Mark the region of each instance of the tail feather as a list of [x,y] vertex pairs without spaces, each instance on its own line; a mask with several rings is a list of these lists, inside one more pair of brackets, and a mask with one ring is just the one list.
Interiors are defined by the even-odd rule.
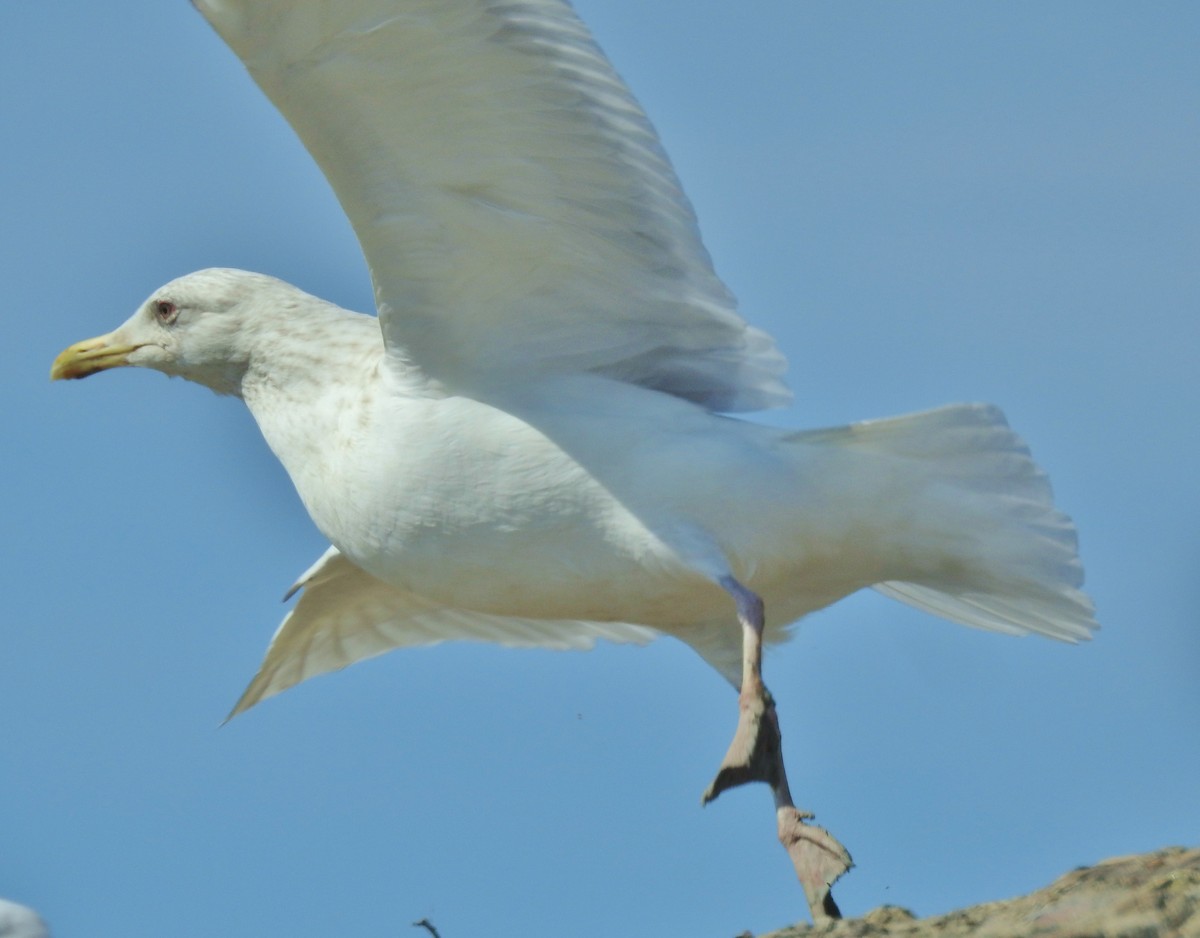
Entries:
[[1037,633],[1066,642],[1086,640],[1097,627],[1092,601],[1081,591],[1083,577],[1072,520],[1055,508],[1049,480],[1033,460],[1025,443],[1010,429],[1000,409],[987,405],[955,405],[931,411],[816,433],[837,434],[836,444],[889,457],[924,479],[922,531],[916,540],[927,548],[923,557],[904,578],[875,584],[877,591],[933,614],[965,625],[1013,634]]
[[1099,627],[1094,620],[1094,606],[1085,594],[1069,587],[1042,597],[1028,596],[1007,599],[994,595],[963,593],[955,595],[932,588],[904,582],[889,582],[875,585],[877,591],[919,609],[965,625],[1015,635],[1035,633],[1061,641],[1073,643],[1090,639],[1092,631]]

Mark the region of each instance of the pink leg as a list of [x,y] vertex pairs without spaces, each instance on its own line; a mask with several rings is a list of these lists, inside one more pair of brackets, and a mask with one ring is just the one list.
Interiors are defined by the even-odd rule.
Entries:
[[853,865],[850,855],[840,843],[822,828],[804,823],[814,815],[796,808],[791,797],[783,761],[779,723],[773,700],[761,677],[764,612],[761,598],[730,576],[719,581],[736,601],[738,617],[743,629],[743,670],[739,706],[739,721],[734,737],[717,774],[702,800],[705,805],[727,789],[754,781],[765,782],[772,788],[776,809],[778,836],[791,858],[807,899],[814,922],[842,917],[831,895],[832,884]]

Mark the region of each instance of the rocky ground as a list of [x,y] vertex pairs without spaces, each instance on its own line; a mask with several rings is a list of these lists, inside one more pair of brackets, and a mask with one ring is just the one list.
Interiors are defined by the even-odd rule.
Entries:
[[[1152,853],[1114,858],[1066,874],[1048,886],[1026,896],[974,906],[943,915],[919,919],[901,907],[883,906],[862,917],[815,925],[801,924],[770,933],[759,938],[982,938],[1200,938],[1200,848],[1171,847]],[[31,909],[0,899],[0,938],[49,938],[43,923]],[[412,924],[439,938],[437,930],[425,919]],[[755,938],[748,933],[737,938]]]
[[777,931],[760,938],[985,938],[1200,938],[1200,850],[1174,847],[1147,854],[1114,858],[1068,873],[1046,887],[1026,896],[974,906],[939,916],[918,918],[903,908],[884,905],[862,917],[815,926],[804,924]]

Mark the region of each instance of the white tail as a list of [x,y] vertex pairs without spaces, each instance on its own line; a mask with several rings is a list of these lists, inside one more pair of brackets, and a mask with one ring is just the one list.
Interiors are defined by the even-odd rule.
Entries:
[[904,580],[874,584],[878,591],[915,607],[965,625],[1014,634],[1036,633],[1069,642],[1087,639],[1097,626],[1091,601],[1080,589],[1083,579],[1073,522],[1054,507],[1048,479],[1033,461],[1025,444],[1009,427],[1000,409],[986,405],[954,405],[931,411],[797,435],[797,442],[826,442],[899,461],[923,480],[923,514],[932,556],[942,544],[941,555],[920,565],[921,573]]

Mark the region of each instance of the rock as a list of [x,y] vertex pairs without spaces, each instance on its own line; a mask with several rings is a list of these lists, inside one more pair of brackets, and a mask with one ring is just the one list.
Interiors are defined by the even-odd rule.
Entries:
[[1048,886],[1026,896],[974,906],[943,915],[920,919],[896,905],[879,907],[860,918],[827,923],[817,926],[802,924],[771,933],[761,938],[967,938],[1180,938],[1200,938],[1200,849],[1173,847],[1151,853],[1113,858],[1066,874]]

